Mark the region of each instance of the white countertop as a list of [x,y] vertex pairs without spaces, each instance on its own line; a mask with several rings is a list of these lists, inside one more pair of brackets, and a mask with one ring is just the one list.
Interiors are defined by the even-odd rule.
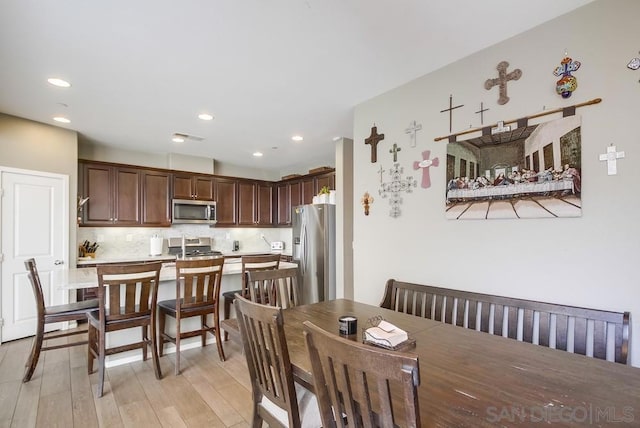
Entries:
[[[102,264],[130,263],[135,262],[144,263],[142,262],[165,261],[174,261],[177,257],[174,255],[163,254],[165,255],[151,256],[148,255],[144,256],[130,256],[114,258],[78,258],[76,263],[78,267],[89,265]],[[229,252],[222,252],[222,255],[227,258],[240,257],[247,255],[280,254],[287,256],[291,256],[291,252],[283,251],[231,251]]]
[[[52,281],[54,286],[58,289],[73,289],[97,287],[97,272],[95,267],[86,267],[84,268],[77,268],[56,270],[52,271],[53,275]],[[164,263],[160,273],[160,281],[175,281],[176,277],[175,263]],[[225,263],[223,269],[223,275],[236,275],[241,273],[241,264],[236,262]],[[297,263],[280,262],[280,269],[297,267]],[[176,260],[173,256],[170,260]]]

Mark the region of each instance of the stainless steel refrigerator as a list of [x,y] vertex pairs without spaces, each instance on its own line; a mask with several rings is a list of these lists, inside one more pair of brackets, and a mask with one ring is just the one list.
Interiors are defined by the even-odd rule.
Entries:
[[335,238],[335,205],[329,204],[316,204],[292,207],[293,261],[298,263],[301,277],[301,298],[302,304],[306,304],[335,299],[336,295]]

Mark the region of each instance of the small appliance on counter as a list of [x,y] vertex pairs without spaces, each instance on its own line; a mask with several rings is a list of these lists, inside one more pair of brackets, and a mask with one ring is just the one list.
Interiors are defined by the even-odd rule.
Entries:
[[270,243],[271,252],[272,251],[283,251],[285,246],[283,241],[274,241]]

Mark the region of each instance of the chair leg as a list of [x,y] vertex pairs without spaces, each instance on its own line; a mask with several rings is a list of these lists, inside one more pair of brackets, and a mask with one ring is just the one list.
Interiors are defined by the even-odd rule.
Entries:
[[167,314],[161,310],[158,312],[159,320],[158,339],[159,355],[161,358],[164,354],[164,344],[166,343],[166,339],[164,338],[166,321]]
[[149,340],[148,337],[148,331],[147,326],[143,326],[141,327],[142,337],[142,355],[143,361],[147,361],[147,344]]
[[32,349],[28,360],[26,366],[26,370],[23,379],[23,383],[30,381],[37,365],[41,351],[43,341],[44,331],[44,322],[38,322],[36,334],[33,340]]
[[93,374],[94,354],[91,352],[96,349],[96,342],[97,344],[96,335],[96,329],[92,327],[91,323],[88,323],[88,328],[87,333],[88,337],[87,354],[87,362],[88,374]]
[[206,345],[206,338],[207,332],[206,315],[201,315],[201,345],[203,349]]
[[98,397],[103,397],[104,384],[105,366],[105,362],[106,350],[105,352],[106,344],[105,342],[106,338],[106,332],[102,331],[98,333],[98,378]]
[[176,315],[176,321],[175,344],[176,348],[175,357],[175,374],[176,376],[180,374],[180,356],[181,322],[181,318],[179,312]]
[[[225,320],[229,318],[230,314],[231,300],[226,297],[224,297],[224,309],[223,316]],[[228,333],[225,329],[224,336],[224,341],[228,341]]]
[[219,322],[219,315],[217,310],[216,310],[213,315],[214,331],[215,338],[218,351],[219,357],[223,363],[226,359],[222,345]]
[[158,336],[156,326],[156,316],[154,311],[151,317],[151,326],[150,324],[151,332],[151,338],[152,358],[156,379],[160,380],[162,377],[159,360],[158,353],[158,345],[157,340]]

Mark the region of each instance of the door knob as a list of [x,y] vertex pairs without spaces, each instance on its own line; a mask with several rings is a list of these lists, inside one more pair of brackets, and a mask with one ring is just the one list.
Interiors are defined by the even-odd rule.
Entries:
[[55,260],[54,263],[54,265],[60,265],[64,264],[64,261],[62,260]]

